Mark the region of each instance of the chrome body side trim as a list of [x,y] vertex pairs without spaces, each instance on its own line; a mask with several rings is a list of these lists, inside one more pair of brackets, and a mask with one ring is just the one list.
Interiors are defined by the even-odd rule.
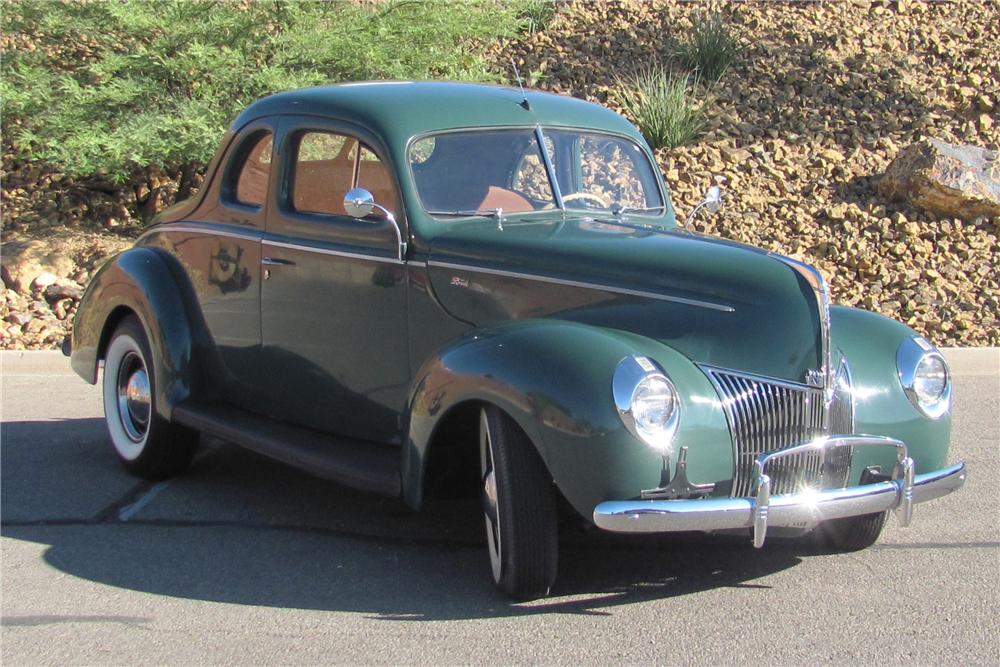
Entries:
[[261,241],[262,245],[266,246],[283,248],[328,255],[386,263],[400,265],[407,264],[404,260],[392,257],[387,257],[329,249],[293,243],[282,242],[266,239]]
[[[149,234],[160,232],[185,232],[236,238],[259,242],[265,246],[277,247],[351,258],[395,264],[406,264],[405,260],[398,258],[336,250],[305,245],[264,239],[262,231],[252,234],[186,224],[166,224],[161,226],[157,226],[145,231],[140,239]],[[271,259],[273,263],[285,263],[273,258],[264,258]]]
[[428,266],[481,273],[500,276],[532,280],[554,284],[590,289],[673,302],[727,312],[735,312],[735,308],[731,306],[659,293],[617,287],[595,283],[590,283],[563,279],[539,275],[483,267],[471,265],[430,260]]
[[245,233],[236,231],[222,230],[216,228],[204,226],[198,226],[190,224],[178,224],[169,223],[161,225],[157,225],[143,232],[139,239],[140,240],[148,235],[161,232],[186,232],[228,237],[256,241],[260,241],[264,233],[261,229],[253,233]]

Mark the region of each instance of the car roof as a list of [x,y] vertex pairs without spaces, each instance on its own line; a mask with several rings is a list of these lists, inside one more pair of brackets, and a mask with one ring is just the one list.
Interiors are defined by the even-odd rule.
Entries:
[[[232,126],[234,132],[253,120],[268,116],[287,114],[324,116],[360,125],[392,144],[404,143],[412,136],[428,132],[478,126],[528,126],[537,125],[579,127],[630,135],[641,140],[636,129],[624,118],[602,106],[571,97],[527,89],[523,92],[518,88],[495,85],[437,81],[365,81],[298,89],[267,96],[251,104],[237,117]],[[521,105],[526,97],[529,109]]]

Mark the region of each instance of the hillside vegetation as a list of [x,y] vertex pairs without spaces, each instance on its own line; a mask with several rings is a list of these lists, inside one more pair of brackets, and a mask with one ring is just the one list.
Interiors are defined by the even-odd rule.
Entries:
[[[1000,345],[997,220],[947,220],[883,200],[875,190],[880,175],[900,148],[921,137],[1000,148],[1000,6],[995,2],[971,3],[856,2],[704,5],[672,2],[547,2],[543,1],[267,3],[197,1],[153,3],[7,2],[2,18],[3,190],[5,245],[23,239],[60,240],[75,267],[69,277],[83,284],[104,255],[126,244],[152,214],[200,186],[200,172],[230,120],[247,102],[268,92],[315,83],[383,77],[512,81],[511,56],[531,86],[597,101],[643,121],[628,103],[637,75],[655,73],[673,86],[655,117],[667,130],[657,156],[681,219],[712,183],[726,190],[722,214],[696,219],[693,228],[798,257],[823,269],[838,302],[879,311],[903,321],[941,345]],[[0,325],[0,346],[51,347],[72,320],[73,306],[54,314],[37,293],[11,298],[9,289],[5,313],[18,306],[46,325]]]

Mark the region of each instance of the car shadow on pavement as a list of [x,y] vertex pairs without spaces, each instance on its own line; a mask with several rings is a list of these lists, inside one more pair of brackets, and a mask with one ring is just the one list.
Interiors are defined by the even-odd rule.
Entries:
[[3,423],[2,478],[2,532],[5,537],[47,545],[44,562],[60,572],[117,588],[174,597],[248,605],[354,612],[394,621],[465,619],[553,613],[609,615],[619,606],[725,588],[768,589],[767,576],[795,566],[808,551],[796,545],[777,543],[759,552],[746,539],[684,535],[638,539],[567,527],[562,530],[559,577],[549,599],[515,604],[495,591],[490,580],[478,502],[441,500],[414,514],[397,502],[345,489],[224,443],[210,442],[187,474],[167,484],[139,483],[120,469],[105,441],[101,419],[51,421]]

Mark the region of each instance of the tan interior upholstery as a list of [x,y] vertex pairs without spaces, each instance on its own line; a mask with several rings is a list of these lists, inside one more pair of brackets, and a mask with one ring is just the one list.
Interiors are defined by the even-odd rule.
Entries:
[[332,160],[296,161],[293,188],[293,206],[298,211],[346,215],[346,211],[343,206],[344,197],[353,184],[353,161],[350,156],[354,141],[346,141],[340,153]]
[[358,186],[368,190],[372,193],[375,202],[391,211],[395,214],[396,206],[396,197],[391,176],[383,162],[375,160],[360,160]]
[[[347,215],[343,202],[346,193],[353,187],[355,162],[351,153],[356,144],[352,139],[346,142],[337,157],[331,160],[296,161],[293,189],[293,205],[297,211]],[[358,186],[369,190],[373,195],[375,202],[394,212],[396,208],[396,197],[390,173],[382,162],[375,159],[362,159],[359,164]],[[363,153],[371,154],[366,148]]]
[[490,186],[485,197],[479,205],[479,210],[490,210],[500,208],[505,212],[522,212],[534,210],[534,208],[526,198],[514,191],[494,186]]
[[[270,165],[270,155],[271,135],[268,134],[260,139],[251,151],[242,167],[236,187],[236,200],[244,204],[262,205],[266,199],[269,177]],[[267,161],[260,160],[267,149]]]

